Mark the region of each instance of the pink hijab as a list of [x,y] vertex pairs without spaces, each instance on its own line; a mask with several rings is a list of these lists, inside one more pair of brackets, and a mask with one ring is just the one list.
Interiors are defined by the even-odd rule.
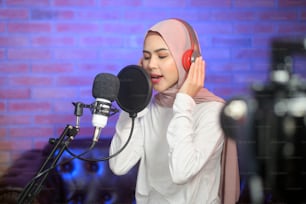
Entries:
[[[186,72],[183,67],[182,62],[182,57],[185,51],[191,48],[191,42],[188,30],[181,21],[183,20],[171,19],[167,19],[156,24],[150,28],[148,32],[151,31],[159,33],[162,37],[166,43],[176,63],[178,70],[179,76],[178,83],[174,86],[170,88],[163,92],[158,93],[155,95],[155,99],[158,104],[162,106],[168,107],[172,107],[176,95],[183,83],[186,77]],[[222,155],[222,168],[221,183],[219,193],[223,204],[234,204],[239,199],[240,191],[240,183],[236,143],[231,138],[225,137],[224,147]],[[203,87],[194,98],[195,102],[198,103],[214,101],[225,103],[223,99],[217,96],[212,93],[207,89]],[[200,47],[201,46],[197,45],[199,50],[200,52]]]

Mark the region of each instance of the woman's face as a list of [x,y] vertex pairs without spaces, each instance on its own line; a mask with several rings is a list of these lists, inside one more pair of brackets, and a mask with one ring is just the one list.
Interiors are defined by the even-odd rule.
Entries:
[[172,56],[168,47],[164,41],[161,36],[156,33],[149,33],[146,38],[144,43],[143,56],[142,65],[144,69],[148,72],[151,77],[152,84],[154,89],[159,92],[163,92],[177,83],[178,79],[178,71],[173,57]]

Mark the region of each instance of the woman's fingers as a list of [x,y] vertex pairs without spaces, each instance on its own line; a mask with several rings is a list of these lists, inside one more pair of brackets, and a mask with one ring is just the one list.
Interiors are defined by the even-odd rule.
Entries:
[[183,85],[180,90],[180,92],[183,92],[193,97],[197,94],[199,90],[203,87],[204,83],[205,73],[205,63],[202,58],[203,57],[198,57],[195,61],[191,66],[188,73],[187,77]]

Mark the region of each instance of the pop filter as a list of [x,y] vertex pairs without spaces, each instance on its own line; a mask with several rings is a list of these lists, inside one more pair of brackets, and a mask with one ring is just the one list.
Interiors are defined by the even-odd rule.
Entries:
[[119,92],[117,98],[117,103],[121,109],[129,113],[130,117],[135,117],[137,113],[143,110],[149,103],[151,99],[152,95],[152,86],[150,78],[147,72],[141,67],[137,65],[128,65],[119,72],[117,76],[119,78],[120,84]]

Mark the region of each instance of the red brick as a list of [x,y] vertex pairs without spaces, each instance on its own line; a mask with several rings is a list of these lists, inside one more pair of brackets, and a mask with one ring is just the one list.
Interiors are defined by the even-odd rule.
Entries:
[[249,47],[251,45],[251,41],[250,37],[213,37],[212,40],[212,44],[217,47],[231,47],[235,46],[244,47]]
[[277,10],[270,10],[268,11],[258,11],[258,15],[260,20],[276,20],[284,22],[285,21],[292,20],[296,20],[297,18],[297,13],[295,11]]
[[102,31],[106,33],[114,33],[119,34],[123,32],[126,34],[130,34],[135,35],[135,33],[144,33],[143,28],[136,23],[132,23],[128,24],[126,22],[122,21],[120,22],[114,23],[110,22],[106,22],[102,24]]
[[19,59],[34,60],[50,59],[51,57],[51,52],[50,50],[40,49],[29,48],[26,48],[22,49],[9,49],[8,52],[8,59],[14,60],[16,59],[21,60]]
[[252,47],[260,47],[270,49],[270,47],[271,37],[265,36],[253,36],[252,43]]
[[60,99],[70,98],[74,98],[77,94],[78,91],[76,89],[59,87],[57,88],[33,88],[32,91],[32,98],[37,99],[57,99],[62,98]]
[[24,88],[1,88],[0,91],[0,98],[3,99],[26,99],[30,97],[30,89]]
[[2,62],[1,64],[0,62],[0,67],[1,73],[21,73],[29,71],[29,67],[28,64],[24,63],[17,63],[13,62],[15,63]]
[[235,79],[236,83],[243,83],[247,85],[250,85],[251,83],[258,82],[262,82],[267,79],[265,78],[267,77],[265,73],[261,72],[253,72],[252,75],[240,74],[242,75],[235,75]]
[[99,32],[99,25],[94,23],[58,23],[55,28],[57,32],[74,33],[76,32],[79,33],[97,32]]
[[67,86],[65,85],[74,86],[87,85],[91,86],[92,82],[93,79],[90,78],[85,76],[79,75],[81,76],[68,76],[58,77],[57,80],[57,84],[61,86]]
[[14,9],[9,8],[7,9],[0,9],[0,19],[4,19],[8,20],[13,19],[27,19],[29,17],[29,13],[28,9]]
[[[192,22],[202,23],[205,22],[211,21],[213,18],[213,10],[210,10],[206,12],[199,12],[196,10],[187,9],[189,10],[184,9],[186,10],[183,11],[179,14],[180,18],[184,19],[192,24]],[[201,19],[201,21],[198,20]],[[196,29],[197,31],[199,30],[197,29]]]
[[104,38],[100,36],[98,37],[87,36],[85,37],[81,37],[80,42],[81,45],[91,46],[95,46],[99,47],[104,44],[105,40]]
[[[137,52],[133,52],[132,50],[125,49],[121,49],[115,50],[109,49],[111,50],[103,50],[99,53],[99,57],[100,61],[106,61],[115,62],[120,60],[128,62],[134,62],[134,64],[138,62],[140,58],[141,54],[138,49]],[[110,72],[113,71],[109,69],[109,67],[101,67],[100,71],[103,72]],[[122,66],[117,68],[120,69],[124,67]],[[125,66],[128,64],[124,65]]]
[[57,62],[59,63],[48,62],[50,63],[33,63],[32,66],[32,71],[36,73],[47,73],[51,74],[58,73],[71,73],[73,70],[73,64],[69,63],[63,63]]
[[[0,112],[3,112],[6,108],[6,106],[4,102],[0,102]],[[1,127],[0,129],[0,137],[1,135]]]
[[54,50],[54,55],[55,59],[60,60],[64,59],[68,59],[72,60],[75,59],[86,60],[93,59],[97,59],[97,51],[92,49],[58,49]]
[[[244,96],[246,97],[250,95],[250,89],[248,87],[250,86],[241,86],[241,85],[233,87],[228,85],[227,86],[223,85],[220,87],[215,87],[213,91],[219,96],[220,96],[225,99],[229,99],[233,97],[240,96]],[[234,92],[232,91],[235,90]]]
[[[80,91],[80,95],[82,97],[78,100],[80,100],[84,103],[90,104],[91,103],[95,100],[92,95],[92,86],[90,85],[91,86],[87,86],[81,89],[83,90]],[[91,84],[93,84],[93,80],[94,82],[93,78]]]
[[200,0],[190,0],[190,5],[193,6],[198,6],[203,8],[208,7],[217,7],[222,8],[227,7],[227,8],[231,7],[231,0],[217,0],[219,1],[213,0],[204,0],[206,1]]
[[42,33],[47,33],[51,32],[51,24],[49,23],[31,22],[22,22],[18,23],[13,22],[9,23],[8,24],[8,32],[13,33],[35,33],[39,32]]
[[36,8],[31,10],[31,19],[40,20],[68,20],[75,19],[76,15],[77,17],[75,10],[72,9],[68,7],[67,10],[62,10],[46,8]]
[[[171,7],[180,8],[186,8],[187,4],[187,2],[185,1],[170,0],[164,1],[162,3],[159,1],[155,1],[145,0],[142,5],[150,7],[167,8]],[[131,1],[133,2],[137,2],[139,4],[143,3],[141,1]],[[197,2],[194,0],[193,0],[193,4],[197,4],[199,2]],[[140,6],[136,4],[135,4],[132,6]],[[199,1],[201,5],[202,5],[202,2]]]
[[[213,34],[221,34],[223,35],[228,34],[232,34],[233,32],[233,28],[232,24],[228,23],[224,23],[216,22],[214,23],[205,23],[199,24],[196,26],[197,30],[198,36],[205,36]],[[201,39],[200,40],[201,42]]]
[[40,1],[34,0],[6,0],[6,5],[12,5],[17,6],[15,5],[22,6],[48,6],[49,4],[49,0],[38,0]]
[[267,34],[271,34],[275,33],[276,27],[275,29],[275,25],[267,24],[269,23],[263,24],[264,23],[260,24],[253,23],[255,24],[245,23],[240,23],[233,26],[233,30],[234,34]]
[[[4,139],[6,136],[6,128],[0,128],[0,141],[5,140]],[[0,142],[0,143],[1,143],[2,142]]]
[[245,1],[247,0],[237,0],[233,1],[233,7],[243,7],[258,8],[256,9],[261,8],[272,8],[276,6],[275,3],[275,1],[263,0]]
[[33,9],[31,12],[31,19],[36,20],[50,20],[55,19],[57,18],[57,14],[56,10],[45,9],[41,10],[43,9]]
[[50,103],[51,102],[43,102],[25,101],[20,101],[16,102],[10,102],[8,106],[8,110],[12,112],[26,111],[28,112],[37,111],[50,112],[52,107]]
[[31,86],[48,85],[51,85],[53,83],[53,79],[51,77],[47,76],[43,77],[39,76],[31,76],[27,75],[29,76],[23,76],[9,77],[9,84],[14,86],[18,85]]
[[[17,138],[19,139],[13,139],[10,141],[11,145],[10,151],[12,156],[13,161],[14,160],[18,158],[21,154],[23,152],[27,150],[33,149],[32,148],[33,142],[31,137],[27,137],[27,139],[20,137]],[[16,142],[17,141],[19,142]]]
[[[34,143],[33,148],[38,149],[42,149],[47,145],[49,140],[47,139],[51,138],[51,134],[49,138],[42,139],[44,138],[40,139],[38,139],[38,138],[34,140]],[[55,138],[57,138],[56,136]]]
[[69,10],[69,8],[66,10],[57,10],[57,17],[55,17],[59,20],[70,20],[76,18],[77,14],[76,16],[75,10]]
[[239,49],[234,49],[232,52],[232,57],[235,59],[256,59],[258,58],[265,59],[269,57],[269,50],[265,49],[255,48],[243,48]]
[[[132,0],[128,1],[122,0],[111,1],[107,0],[100,0],[100,5],[103,7],[109,6],[110,7],[119,7],[123,5],[128,6],[139,6],[143,3],[147,3],[140,0]],[[145,0],[147,1],[149,0]]]
[[[0,162],[1,164],[5,163],[9,163],[11,158],[10,155],[11,154],[7,151],[1,151],[0,156]],[[0,151],[2,149],[1,146],[2,141],[0,144]]]
[[220,83],[223,84],[227,83],[231,83],[233,80],[231,76],[232,75],[227,75],[223,74],[223,75],[219,73],[215,74],[210,74],[205,81],[207,83],[211,83],[216,84]]
[[35,116],[35,124],[63,124],[63,128],[64,127],[67,125],[65,124],[69,124],[69,122],[74,122],[75,120],[75,119],[73,114],[61,115],[50,114],[46,115],[39,115]]
[[69,37],[65,37],[47,36],[37,36],[32,38],[32,45],[37,46],[71,46],[75,45],[75,40],[74,38],[70,36]]
[[46,137],[53,136],[54,133],[53,128],[49,127],[41,127],[29,128],[25,128],[13,127],[15,128],[10,128],[9,131],[10,138],[15,139],[23,138],[24,139],[32,139],[35,137],[48,138]]
[[16,115],[10,114],[12,115],[0,115],[0,124],[3,125],[26,125],[30,124],[32,120],[32,116],[28,115],[24,115],[20,116],[21,115]]
[[204,59],[211,60],[225,59],[229,59],[230,57],[230,51],[229,49],[219,48],[203,48],[202,54]]
[[256,12],[252,11],[243,11],[231,10],[227,11],[221,10],[215,10],[217,11],[213,11],[211,15],[212,15],[212,19],[216,20],[235,21],[242,21],[255,20],[257,17]]
[[6,24],[1,22],[0,23],[0,32],[4,32],[5,30]]
[[88,7],[92,7],[96,6],[95,0],[54,0],[54,5],[57,6],[73,6]]
[[0,150],[11,150],[13,146],[11,142],[7,141],[1,141],[0,144]]
[[5,54],[4,49],[0,49],[0,59],[4,59]]
[[279,7],[284,7],[286,8],[291,7],[295,7],[299,8],[300,7],[304,7],[304,9],[306,5],[306,1],[304,0],[278,0],[278,3]]
[[[138,24],[138,29],[142,29],[139,31],[134,33],[142,34],[150,27],[155,23],[155,19],[151,17],[156,15],[156,10],[152,9],[149,10],[138,10],[140,11],[136,12],[133,10],[127,10],[123,13],[122,13],[120,17],[122,20],[122,18],[126,20],[124,21],[134,20],[130,22],[137,21],[142,18],[142,22],[139,26]],[[158,15],[160,19],[165,19],[170,17],[168,16],[177,16],[177,11],[172,11],[160,9],[158,13]],[[186,9],[180,11],[180,16],[187,16],[190,18],[196,17],[194,18],[197,18],[204,13],[198,13],[197,11],[195,15],[190,14],[190,15],[187,14],[192,13],[191,10],[186,10]],[[117,2],[115,1],[110,1],[113,2]]]
[[115,47],[122,47],[122,45],[126,42],[121,37],[117,36],[109,36],[105,37],[99,36],[96,37],[92,36],[88,36],[84,37],[81,37],[80,40],[80,45],[85,46],[103,47],[109,47],[110,45],[114,48]]
[[75,15],[78,20],[95,20],[106,19],[110,19],[114,20],[116,19],[120,20],[122,17],[122,13],[120,12],[115,12],[111,9],[103,9],[103,11],[99,10],[78,10]]
[[[64,100],[58,101],[52,101],[52,104],[55,112],[59,112],[63,113],[72,114],[74,113],[74,105],[71,103],[75,101],[72,101],[68,99],[69,100],[62,101]],[[85,100],[84,102],[82,97],[82,102],[85,103]],[[85,115],[85,110],[83,114]],[[76,100],[75,102],[77,102]]]
[[[235,61],[224,62],[216,63],[211,64],[213,65],[208,64],[206,69],[209,70],[216,72],[222,72],[220,73],[229,72],[237,72],[246,71],[250,70],[250,66],[251,66],[249,62],[240,62],[237,60],[233,60]],[[210,78],[210,75],[208,75],[207,78]]]
[[122,68],[114,65],[114,64],[95,63],[81,63],[78,65],[78,69],[80,72],[84,72],[88,73],[91,72],[96,74],[101,72],[107,67],[108,70],[113,70],[115,71],[117,69]]
[[304,11],[302,11],[301,14],[301,20],[306,20],[306,10]]
[[255,61],[254,60],[251,64],[251,66],[253,69],[254,70],[264,73],[268,74],[268,73],[270,69],[270,58],[265,58],[267,59],[259,59]]
[[8,80],[6,76],[0,76],[0,86],[6,86],[8,84]]
[[303,22],[299,23],[282,24],[278,25],[278,27],[277,32],[283,34],[293,34],[306,33],[306,24]]

